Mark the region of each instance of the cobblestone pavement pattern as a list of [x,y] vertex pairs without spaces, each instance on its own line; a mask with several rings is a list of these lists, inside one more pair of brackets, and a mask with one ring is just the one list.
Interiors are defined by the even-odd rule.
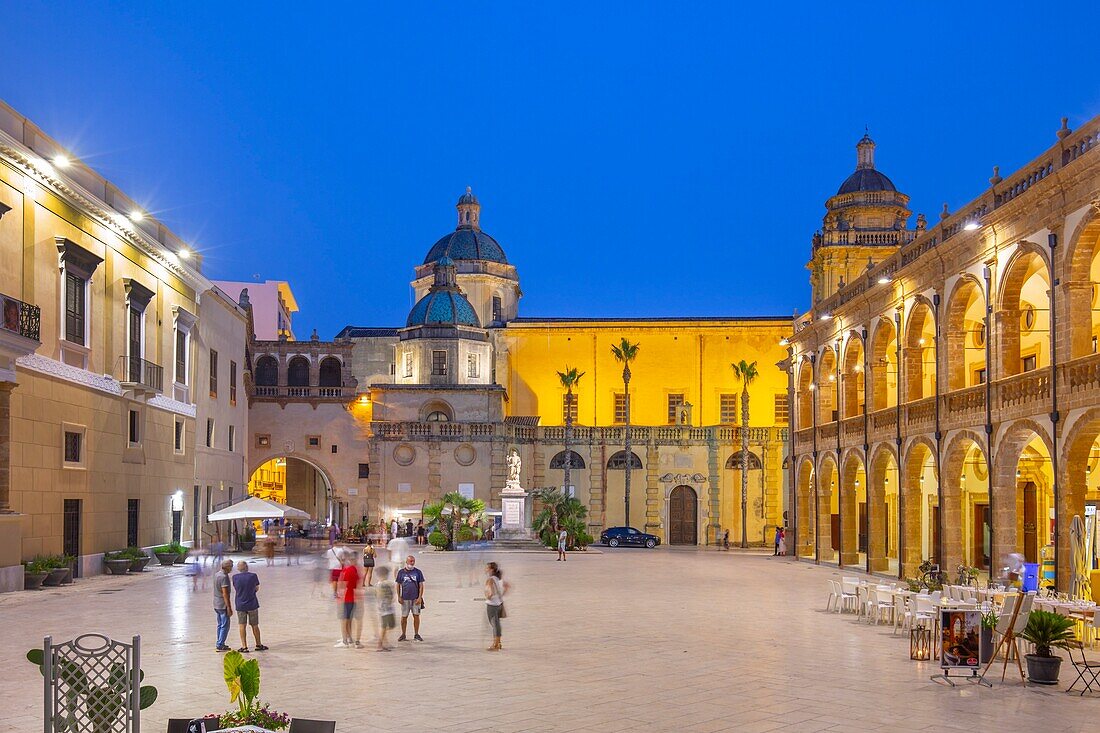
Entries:
[[[337,720],[340,733],[399,731],[730,731],[944,731],[1041,730],[1047,733],[1093,729],[1099,716],[1096,700],[1063,694],[1074,671],[1064,663],[1060,689],[1025,687],[1017,681],[987,690],[963,682],[956,690],[929,681],[935,665],[908,661],[908,639],[823,611],[826,582],[837,571],[762,555],[664,548],[570,555],[568,563],[555,562],[553,554],[501,553],[496,555],[515,591],[508,599],[503,652],[490,654],[480,587],[456,586],[468,555],[423,552],[417,562],[428,578],[422,642],[401,642],[393,653],[333,648],[339,636],[334,605],[312,567],[254,567],[261,577],[261,632],[271,651],[256,654],[262,665],[261,698],[296,716]],[[160,700],[142,714],[142,731],[165,731],[165,720],[230,708],[213,642],[215,629],[209,589],[193,592],[182,568],[155,568],[140,577],[94,577],[69,588],[0,596],[0,663],[4,670],[0,731],[41,731],[41,683],[37,670],[21,657],[47,633],[60,640],[93,630],[126,639],[140,632],[147,680],[159,687]],[[235,623],[228,641],[237,646]]]

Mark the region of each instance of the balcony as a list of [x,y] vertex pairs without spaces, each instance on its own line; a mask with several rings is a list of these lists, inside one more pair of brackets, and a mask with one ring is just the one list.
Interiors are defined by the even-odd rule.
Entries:
[[[564,439],[564,429],[559,426],[534,426],[513,424],[452,422],[388,422],[378,421],[371,424],[372,433],[379,438],[393,440],[436,438],[459,441],[492,439],[496,436],[519,442],[561,443]],[[644,446],[649,443],[660,445],[713,444],[739,447],[741,438],[740,428],[721,426],[696,427],[692,426],[631,427],[631,438],[634,446]],[[596,444],[621,445],[625,437],[625,429],[621,427],[573,426],[573,444]],[[788,427],[749,427],[748,436],[752,443],[785,443],[790,437]]]
[[158,393],[162,392],[163,382],[163,367],[145,359],[132,356],[121,356],[117,362],[116,376],[123,388],[139,392]]
[[277,386],[257,385],[254,389],[253,398],[257,400],[322,400],[345,401],[354,399],[356,395],[355,386],[317,386],[313,385],[303,386],[275,385]]
[[40,308],[4,294],[0,294],[0,303],[3,307],[3,316],[0,320],[0,381],[15,381],[15,359],[34,353],[40,344]]

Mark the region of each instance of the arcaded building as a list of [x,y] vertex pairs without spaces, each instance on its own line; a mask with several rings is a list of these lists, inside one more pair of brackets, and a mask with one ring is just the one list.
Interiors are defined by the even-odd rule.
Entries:
[[875,167],[874,144],[867,137],[859,143],[856,170],[829,200],[822,230],[814,235],[810,265],[814,307],[795,322],[790,341],[789,373],[793,398],[791,516],[798,556],[819,562],[911,577],[924,559],[935,561],[952,576],[959,564],[997,571],[1011,552],[1043,565],[1064,589],[1070,574],[1069,524],[1074,516],[1090,517],[1098,500],[1100,412],[1100,304],[1100,117],[1073,131],[1063,122],[1051,146],[1019,170],[1004,176],[994,167],[987,190],[953,213],[944,208],[935,227],[920,217],[910,229],[906,197]]
[[[251,345],[250,459],[256,488],[282,495],[346,522],[419,515],[421,505],[453,490],[484,500],[489,510],[499,510],[509,451],[514,447],[523,458],[522,483],[528,489],[563,487],[587,504],[592,532],[626,523],[626,465],[631,465],[630,524],[674,544],[713,544],[727,529],[735,542],[741,537],[741,388],[730,365],[738,360],[756,361],[761,375],[750,388],[749,479],[745,500],[745,531],[750,543],[770,542],[775,526],[783,521],[788,409],[786,374],[776,365],[787,356],[781,342],[790,329],[790,318],[538,318],[521,316],[520,276],[502,245],[481,227],[481,203],[469,189],[457,200],[458,225],[431,245],[414,270],[415,303],[402,327],[346,327],[334,341],[254,341]],[[631,453],[625,453],[626,403],[621,365],[612,357],[611,346],[624,338],[641,345],[630,380]],[[556,374],[569,366],[584,373],[570,401]],[[566,415],[572,411],[570,487],[564,485]]]

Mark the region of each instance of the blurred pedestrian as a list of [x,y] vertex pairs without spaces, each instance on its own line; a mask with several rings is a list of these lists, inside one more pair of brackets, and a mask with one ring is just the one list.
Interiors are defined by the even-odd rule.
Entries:
[[426,545],[426,530],[423,519],[418,521],[416,529],[416,545]]
[[558,533],[557,552],[558,554],[557,561],[566,561],[566,553],[568,534],[566,529],[562,527]]
[[399,570],[395,578],[395,586],[399,590],[402,609],[401,634],[397,641],[406,641],[408,615],[413,614],[414,640],[423,641],[419,633],[421,612],[423,605],[423,597],[425,585],[425,579],[423,574],[415,565],[415,559],[414,555],[408,555],[404,567]]
[[780,544],[782,537],[782,527],[777,524],[775,528],[774,539],[774,549],[773,556],[780,556]]
[[729,549],[729,531],[730,530],[726,529],[723,534],[722,544],[723,550],[728,551]]
[[241,560],[237,565],[238,572],[232,576],[231,580],[234,590],[241,644],[239,652],[246,653],[250,651],[247,644],[247,626],[251,626],[257,651],[265,651],[269,648],[262,644],[259,626],[259,611],[258,590],[260,586],[258,576],[249,570],[248,562]]
[[332,546],[325,554],[325,558],[327,562],[329,570],[329,581],[332,587],[333,598],[337,596],[337,586],[339,579],[340,573],[343,567],[343,561],[344,547]]
[[390,525],[390,531],[391,539],[397,538],[399,530],[399,524],[397,518],[392,518]]
[[213,606],[217,619],[216,651],[222,652],[229,651],[230,647],[225,644],[230,626],[230,619],[233,613],[230,591],[231,584],[229,576],[233,567],[233,562],[227,559],[223,559],[213,581],[214,591]]
[[195,561],[186,562],[186,574],[191,578],[192,584],[192,591],[199,590],[200,581],[203,589],[206,589],[205,573],[200,561],[196,559]]
[[[353,631],[353,621],[355,617],[356,593],[360,583],[360,577],[357,565],[357,555],[354,551],[348,550],[343,554],[343,566],[340,573],[338,583],[339,589],[338,600],[340,604],[339,615],[341,621],[342,639],[336,646],[344,648],[354,646],[361,649],[361,644]],[[358,629],[361,635],[361,622]]]
[[410,517],[406,522],[405,529],[406,537],[410,537],[410,538],[414,536],[414,526]]
[[781,527],[779,532],[778,555],[781,556],[786,556],[786,532],[785,528]]
[[487,617],[492,630],[493,643],[486,651],[497,651],[502,649],[501,640],[502,635],[501,620],[505,615],[503,600],[505,595],[510,589],[509,585],[502,580],[502,572],[496,562],[489,562],[486,566],[485,592]]
[[363,561],[365,580],[365,584],[368,588],[372,586],[373,574],[376,561],[376,553],[373,539],[368,539],[364,550]]
[[274,566],[275,550],[275,541],[273,536],[268,533],[265,537],[263,549],[263,553],[268,567]]
[[395,587],[388,582],[389,570],[388,566],[382,565],[377,568],[377,577],[379,581],[376,591],[377,606],[380,622],[380,626],[378,638],[378,651],[388,651],[393,648],[386,644],[388,632],[395,627],[396,623],[394,602],[395,594]]

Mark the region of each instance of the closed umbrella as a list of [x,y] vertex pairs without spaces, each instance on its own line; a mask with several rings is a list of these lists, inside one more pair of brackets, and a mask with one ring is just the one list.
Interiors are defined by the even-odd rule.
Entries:
[[1079,515],[1075,515],[1072,520],[1070,528],[1072,573],[1070,592],[1071,600],[1091,600],[1091,591],[1084,523]]

